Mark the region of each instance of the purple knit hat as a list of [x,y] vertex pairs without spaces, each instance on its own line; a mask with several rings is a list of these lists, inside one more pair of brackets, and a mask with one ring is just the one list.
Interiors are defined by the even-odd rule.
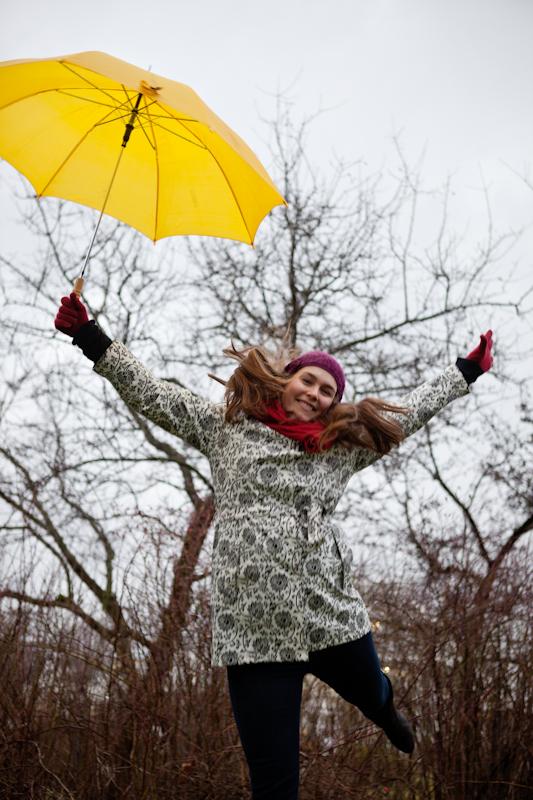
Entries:
[[306,366],[315,366],[323,369],[329,373],[335,380],[337,387],[336,398],[340,401],[343,395],[345,387],[345,378],[343,370],[338,361],[332,356],[325,352],[319,351],[311,351],[301,355],[287,364],[284,369],[291,375]]

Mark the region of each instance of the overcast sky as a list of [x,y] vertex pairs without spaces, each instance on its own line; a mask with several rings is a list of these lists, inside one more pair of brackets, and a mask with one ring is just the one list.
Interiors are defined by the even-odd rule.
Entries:
[[[260,117],[273,113],[272,94],[281,89],[289,90],[297,118],[323,107],[331,109],[318,121],[309,149],[313,160],[327,173],[332,153],[351,161],[362,159],[372,169],[393,159],[392,136],[399,132],[408,157],[414,160],[425,147],[424,175],[429,182],[440,182],[453,173],[459,216],[480,221],[484,215],[483,181],[489,186],[498,225],[521,226],[533,222],[533,195],[514,174],[531,172],[533,137],[533,104],[531,98],[533,67],[533,2],[529,0],[327,0],[198,0],[194,1],[78,0],[2,0],[2,23],[0,27],[0,58],[4,60],[54,56],[86,50],[101,50],[189,85],[245,140],[265,163],[268,159]],[[0,211],[5,222],[3,238],[12,252],[12,234],[14,169],[0,163]]]
[[[484,184],[489,187],[496,229],[531,227],[517,252],[524,286],[531,281],[533,194],[517,175],[533,174],[533,0],[225,0],[45,0],[0,0],[0,60],[48,57],[97,49],[191,86],[214,111],[242,137],[268,167],[268,154],[260,117],[273,114],[273,94],[285,89],[293,100],[296,119],[324,107],[330,110],[318,119],[309,146],[311,161],[327,174],[332,154],[352,162],[362,160],[372,170],[394,162],[393,135],[400,133],[405,154],[414,162],[425,148],[423,175],[431,186],[454,175],[454,220],[461,229],[470,223],[470,234],[482,237],[486,229]],[[27,233],[16,225],[15,191],[22,186],[13,168],[0,162],[0,250],[16,256],[30,247]],[[517,318],[510,311],[495,336],[508,326],[518,338]],[[486,312],[480,312],[480,326],[486,324]]]

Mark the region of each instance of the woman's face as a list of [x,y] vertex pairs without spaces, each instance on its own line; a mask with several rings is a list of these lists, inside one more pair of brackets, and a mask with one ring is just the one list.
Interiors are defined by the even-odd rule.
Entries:
[[288,417],[308,422],[316,419],[329,409],[334,401],[337,390],[336,381],[327,371],[315,366],[309,366],[301,369],[293,375],[283,392],[281,400],[282,405]]

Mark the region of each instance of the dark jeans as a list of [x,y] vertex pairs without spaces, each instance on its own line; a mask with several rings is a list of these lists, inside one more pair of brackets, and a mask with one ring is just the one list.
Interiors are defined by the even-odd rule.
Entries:
[[303,680],[306,673],[311,673],[330,686],[343,698],[360,709],[371,720],[387,702],[390,693],[389,682],[382,672],[370,632],[360,639],[309,653],[309,662],[259,663],[227,666],[230,695],[233,711],[248,764],[254,800],[297,800],[299,773],[299,743],[300,709]]

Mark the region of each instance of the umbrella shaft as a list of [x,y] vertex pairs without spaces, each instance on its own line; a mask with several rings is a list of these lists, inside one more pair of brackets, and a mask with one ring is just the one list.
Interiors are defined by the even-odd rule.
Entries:
[[[123,151],[121,150],[107,191],[101,211],[86,255],[81,273],[81,277],[83,277],[89,258],[107,203],[112,186],[119,166]],[[132,111],[123,136],[121,148],[125,148],[128,142],[136,120],[140,103],[142,97],[142,93],[138,93],[135,105]]]
[[81,273],[81,277],[83,277],[95,239],[102,219],[116,174],[124,151],[121,149],[111,178],[97,223],[95,227],[91,241],[86,255]]
[[83,278],[86,267],[93,247],[100,224],[104,212],[105,204],[101,211],[96,225],[93,234],[84,262],[80,277]]
[[124,133],[121,147],[125,148],[129,140],[131,133],[133,130],[137,115],[138,115],[138,109],[141,101],[142,93],[139,93],[136,102],[135,106],[132,111]]

